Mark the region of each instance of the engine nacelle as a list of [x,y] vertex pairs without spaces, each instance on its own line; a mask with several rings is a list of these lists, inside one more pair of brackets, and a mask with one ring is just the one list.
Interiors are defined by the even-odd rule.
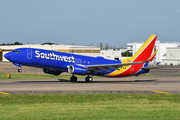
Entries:
[[47,74],[59,75],[63,72],[54,70],[51,69],[43,68],[43,72]]
[[76,74],[83,75],[87,75],[88,71],[86,67],[74,65],[70,65],[69,67],[68,65],[68,72],[71,74]]

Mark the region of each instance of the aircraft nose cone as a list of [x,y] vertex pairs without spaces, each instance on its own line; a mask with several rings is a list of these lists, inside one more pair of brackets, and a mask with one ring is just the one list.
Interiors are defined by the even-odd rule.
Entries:
[[8,57],[8,54],[7,52],[4,56],[7,60]]
[[3,56],[7,59],[10,60],[10,58],[13,56],[9,53],[7,53]]

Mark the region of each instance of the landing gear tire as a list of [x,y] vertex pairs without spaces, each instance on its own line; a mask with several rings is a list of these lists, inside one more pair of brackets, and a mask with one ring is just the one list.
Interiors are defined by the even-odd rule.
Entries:
[[70,79],[71,82],[77,82],[77,77],[76,76],[72,76]]
[[22,69],[18,69],[18,72],[21,73],[22,71]]
[[86,82],[92,82],[93,80],[93,78],[91,77],[87,77],[85,78]]

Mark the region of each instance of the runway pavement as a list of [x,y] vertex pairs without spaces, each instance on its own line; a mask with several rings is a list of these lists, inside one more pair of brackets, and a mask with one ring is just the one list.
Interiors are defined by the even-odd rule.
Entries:
[[[84,79],[85,78],[80,78],[79,77],[78,82],[75,83],[70,81],[66,79],[29,79],[15,80],[11,79],[5,80],[0,80],[0,92],[8,93],[13,94],[51,94],[56,93],[54,94],[69,93],[168,93],[180,93],[180,77],[179,68],[172,68],[167,71],[166,69],[162,70],[160,70],[159,75],[157,71],[158,70],[154,70],[154,74],[151,74],[138,77],[113,78],[94,78],[94,81],[91,83],[86,83]],[[26,68],[26,70],[28,70],[33,69],[34,71],[37,70],[41,72],[39,69],[35,68]],[[1,67],[2,68],[6,68],[7,72],[8,70],[9,69],[5,66],[12,66],[8,64],[4,66],[6,67],[2,67],[1,66],[0,71],[2,71]],[[9,70],[12,71],[12,69]]]
[[0,91],[9,93],[14,94],[32,94],[49,93],[47,94],[56,93],[153,93],[156,91],[166,92],[171,93],[180,93],[180,79],[179,77],[173,78],[151,78],[145,77],[147,78],[141,77],[129,77],[125,78],[113,78],[115,79],[109,78],[95,78],[95,80],[91,83],[86,83],[81,77],[78,82],[74,83],[69,81],[70,80],[62,79],[42,79],[30,80],[32,79],[25,80],[27,79],[21,80],[0,80]]

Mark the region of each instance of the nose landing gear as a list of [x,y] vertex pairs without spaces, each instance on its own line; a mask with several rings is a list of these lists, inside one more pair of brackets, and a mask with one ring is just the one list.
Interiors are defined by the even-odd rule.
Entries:
[[19,67],[18,72],[21,73],[22,71],[21,66],[22,68],[22,65],[18,63],[13,63],[14,65]]
[[19,67],[18,72],[21,73],[22,71],[21,67],[20,69]]

